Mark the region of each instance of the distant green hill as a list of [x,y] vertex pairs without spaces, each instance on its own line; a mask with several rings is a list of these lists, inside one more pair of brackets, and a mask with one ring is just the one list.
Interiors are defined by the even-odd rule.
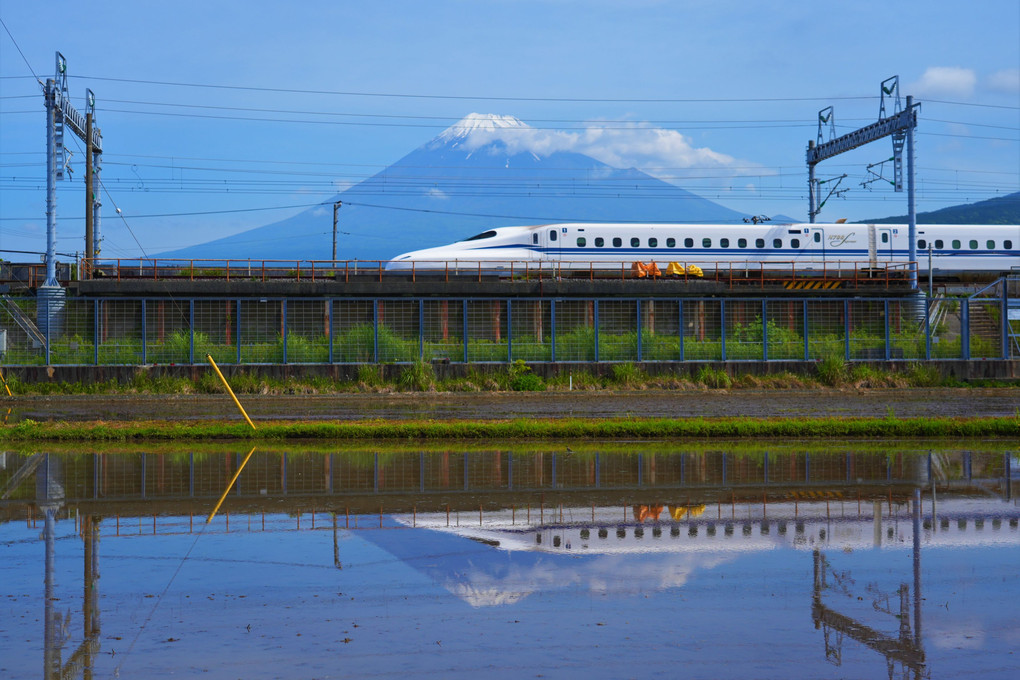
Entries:
[[[964,205],[953,206],[930,212],[917,213],[916,220],[917,224],[1020,224],[1020,191],[1008,195]],[[859,223],[895,223],[902,224],[907,222],[907,215],[868,220],[863,220]]]

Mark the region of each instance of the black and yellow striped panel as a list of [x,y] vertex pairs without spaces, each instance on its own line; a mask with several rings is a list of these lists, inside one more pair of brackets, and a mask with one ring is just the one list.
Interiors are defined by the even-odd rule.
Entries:
[[807,280],[803,281],[789,281],[784,284],[784,288],[791,290],[830,290],[839,288],[843,282],[839,281],[814,281]]

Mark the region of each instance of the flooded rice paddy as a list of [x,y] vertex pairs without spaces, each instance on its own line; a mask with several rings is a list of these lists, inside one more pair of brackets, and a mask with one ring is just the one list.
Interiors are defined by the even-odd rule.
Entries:
[[[376,449],[314,447],[257,449],[231,485],[249,450],[239,446],[0,452],[0,677],[7,678],[408,678],[650,678],[1012,678],[1020,662],[1020,616],[1016,567],[1020,554],[1020,511],[1014,499],[1015,451],[1008,444],[939,445],[919,441],[896,445],[775,443],[766,449],[728,445],[590,444],[572,443],[504,448],[459,445]],[[207,518],[228,488],[223,504],[207,525]]]

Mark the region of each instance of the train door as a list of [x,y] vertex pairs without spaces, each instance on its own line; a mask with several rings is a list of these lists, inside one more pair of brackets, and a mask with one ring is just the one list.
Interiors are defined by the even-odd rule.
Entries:
[[547,227],[543,230],[542,243],[542,259],[556,261],[560,259],[562,239],[565,237],[565,233],[559,232],[566,232],[566,228],[554,227]]
[[877,228],[877,239],[876,248],[879,262],[888,262],[894,260],[893,237],[893,228]]

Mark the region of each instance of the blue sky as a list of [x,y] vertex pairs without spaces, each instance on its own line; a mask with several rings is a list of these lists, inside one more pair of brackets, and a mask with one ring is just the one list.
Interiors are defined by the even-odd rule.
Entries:
[[[91,4],[0,0],[0,60],[0,249],[45,250],[45,124],[40,89],[32,75],[52,77],[57,49],[68,58],[71,100],[82,109],[86,86],[97,94],[97,119],[104,136],[104,257],[131,257],[201,242],[283,219],[384,168],[471,112],[513,115],[535,128],[534,136],[624,167],[636,166],[739,211],[807,218],[805,144],[817,134],[817,111],[833,104],[838,135],[878,119],[879,82],[899,74],[902,92],[922,102],[917,140],[918,209],[922,211],[1020,191],[1020,6],[1013,0],[824,3],[721,0],[465,0],[274,3],[206,2],[147,3],[110,1]],[[868,165],[890,157],[891,142],[882,141],[819,165],[819,178],[848,174],[819,220],[860,219],[906,213],[906,197],[880,181],[863,187]],[[75,180],[61,183],[58,199],[58,252],[83,249],[84,155],[72,144]]]

